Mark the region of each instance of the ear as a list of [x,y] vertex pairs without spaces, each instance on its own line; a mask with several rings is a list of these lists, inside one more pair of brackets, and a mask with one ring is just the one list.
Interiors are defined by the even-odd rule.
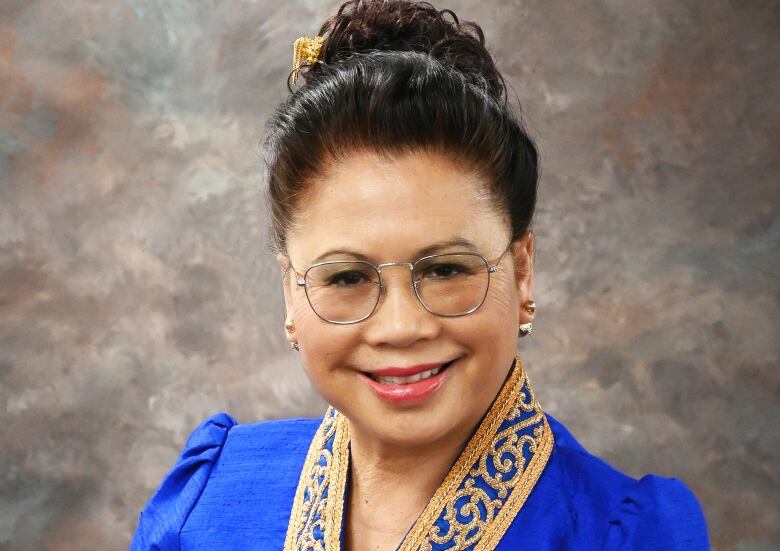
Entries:
[[534,272],[534,249],[535,245],[533,232],[529,229],[525,234],[512,245],[512,253],[514,258],[515,270],[515,282],[519,303],[519,323],[524,323],[531,322],[534,318],[534,314],[530,314],[521,306],[527,301],[532,299],[532,291]]
[[[283,253],[278,253],[276,259],[280,267],[282,274],[282,284],[284,297],[286,316],[285,323],[293,321],[293,315],[292,292],[291,285],[294,285],[294,274],[291,268],[288,258]],[[295,340],[289,332],[285,331],[288,340]]]

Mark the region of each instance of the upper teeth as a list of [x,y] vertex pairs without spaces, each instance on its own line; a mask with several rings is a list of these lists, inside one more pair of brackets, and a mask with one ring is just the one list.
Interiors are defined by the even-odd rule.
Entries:
[[443,365],[438,368],[429,370],[413,375],[405,377],[379,376],[374,378],[379,382],[385,384],[410,384],[430,377],[439,373],[443,369]]

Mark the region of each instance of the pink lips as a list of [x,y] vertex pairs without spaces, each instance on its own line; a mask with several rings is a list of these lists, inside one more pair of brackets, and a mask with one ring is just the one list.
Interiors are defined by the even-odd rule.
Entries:
[[[383,383],[375,380],[365,373],[361,373],[361,376],[375,394],[382,400],[395,404],[409,404],[422,401],[434,394],[447,378],[451,367],[457,362],[453,362],[437,374],[422,380],[406,384],[399,384]],[[379,377],[408,377],[422,372],[439,368],[446,363],[439,363],[421,364],[404,368],[392,367],[374,371],[372,375]]]

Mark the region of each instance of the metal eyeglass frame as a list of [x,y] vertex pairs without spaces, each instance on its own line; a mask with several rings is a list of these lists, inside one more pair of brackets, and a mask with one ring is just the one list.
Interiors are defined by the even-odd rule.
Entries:
[[[385,288],[381,274],[381,268],[398,265],[409,267],[411,286],[418,301],[428,313],[442,317],[460,317],[473,313],[482,306],[488,294],[490,286],[490,274],[498,271],[500,263],[504,256],[510,249],[513,242],[511,241],[498,258],[492,264],[480,254],[473,252],[461,252],[439,253],[422,257],[411,263],[407,262],[389,262],[376,265],[362,260],[335,260],[319,262],[308,267],[301,278],[289,260],[289,267],[296,276],[295,282],[298,287],[303,287],[309,304],[315,314],[324,321],[338,325],[351,325],[368,319],[376,310],[381,299],[382,293]],[[469,255],[479,257],[484,262],[487,269],[488,279],[483,297],[476,306],[464,312],[456,314],[440,314],[431,310],[424,302],[420,296],[418,288],[419,281],[415,281],[413,277],[415,267],[418,263],[439,257],[452,255]],[[340,263],[344,262],[363,264],[373,268],[377,273],[380,291],[372,308],[367,315],[356,320],[348,321],[332,321],[319,314],[312,304],[306,283],[306,276],[310,270],[319,266]]]

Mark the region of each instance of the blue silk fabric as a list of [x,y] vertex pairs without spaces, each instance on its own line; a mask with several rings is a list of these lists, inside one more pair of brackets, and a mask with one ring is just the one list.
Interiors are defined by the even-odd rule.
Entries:
[[[131,551],[152,550],[279,550],[283,548],[290,514],[299,478],[309,446],[322,419],[292,419],[240,425],[228,413],[219,413],[207,419],[192,433],[180,457],[142,512],[131,546]],[[546,415],[554,436],[554,446],[546,466],[531,493],[497,546],[496,550],[684,550],[689,551],[709,549],[705,519],[694,495],[677,479],[647,475],[638,480],[626,476],[586,451],[558,421]]]

